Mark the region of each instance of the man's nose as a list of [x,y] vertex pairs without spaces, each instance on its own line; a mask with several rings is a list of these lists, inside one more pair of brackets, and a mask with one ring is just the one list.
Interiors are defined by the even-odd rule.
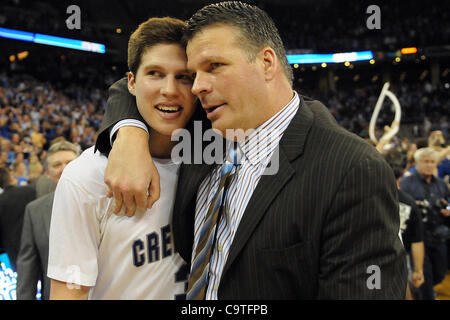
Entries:
[[161,88],[161,94],[162,94],[166,96],[172,96],[176,95],[177,91],[177,87],[176,80],[174,77],[166,77],[165,81],[162,87]]
[[211,92],[212,88],[211,83],[208,78],[207,76],[202,73],[197,73],[191,90],[193,94],[199,97],[200,97],[205,94]]

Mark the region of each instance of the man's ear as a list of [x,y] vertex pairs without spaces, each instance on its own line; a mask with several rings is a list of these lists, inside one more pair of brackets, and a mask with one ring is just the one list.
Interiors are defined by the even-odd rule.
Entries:
[[134,75],[131,71],[127,73],[128,79],[128,89],[131,94],[135,96],[136,96],[135,83],[135,77]]
[[264,73],[266,81],[267,80],[272,80],[274,77],[278,68],[279,63],[275,52],[272,48],[267,46],[262,49],[261,50],[258,55],[264,69]]

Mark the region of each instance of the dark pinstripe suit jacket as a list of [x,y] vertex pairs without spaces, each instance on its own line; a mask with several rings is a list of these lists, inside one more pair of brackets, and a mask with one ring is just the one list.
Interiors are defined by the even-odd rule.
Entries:
[[[300,108],[281,139],[279,149],[279,172],[275,175],[262,176],[247,207],[232,244],[219,287],[218,299],[403,299],[406,291],[407,270],[404,250],[398,236],[399,226],[398,201],[393,173],[380,154],[366,142],[338,126],[330,113],[320,102],[301,98]],[[173,230],[176,248],[185,260],[189,262],[191,258],[196,193],[201,182],[210,171],[211,167],[200,165],[182,165],[174,209]],[[135,103],[116,82],[109,100],[103,127],[107,127],[125,117],[117,117],[118,114],[136,118],[136,110],[130,111]],[[104,131],[100,136],[96,146],[107,151]],[[115,114],[115,109],[122,109]]]

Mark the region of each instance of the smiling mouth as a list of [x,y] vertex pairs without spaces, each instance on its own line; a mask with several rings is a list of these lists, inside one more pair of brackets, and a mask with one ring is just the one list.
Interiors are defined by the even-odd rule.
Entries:
[[160,111],[166,113],[175,113],[181,110],[182,108],[179,106],[164,106],[159,105],[155,106],[155,108]]

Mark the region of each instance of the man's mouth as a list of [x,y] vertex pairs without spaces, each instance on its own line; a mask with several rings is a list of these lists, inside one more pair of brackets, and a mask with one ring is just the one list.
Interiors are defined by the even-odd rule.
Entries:
[[154,107],[160,111],[166,113],[175,113],[181,110],[183,108],[180,106],[170,106],[162,105],[158,105]]
[[225,104],[221,104],[221,105],[214,106],[205,108],[206,112],[209,113],[210,113],[223,106]]

